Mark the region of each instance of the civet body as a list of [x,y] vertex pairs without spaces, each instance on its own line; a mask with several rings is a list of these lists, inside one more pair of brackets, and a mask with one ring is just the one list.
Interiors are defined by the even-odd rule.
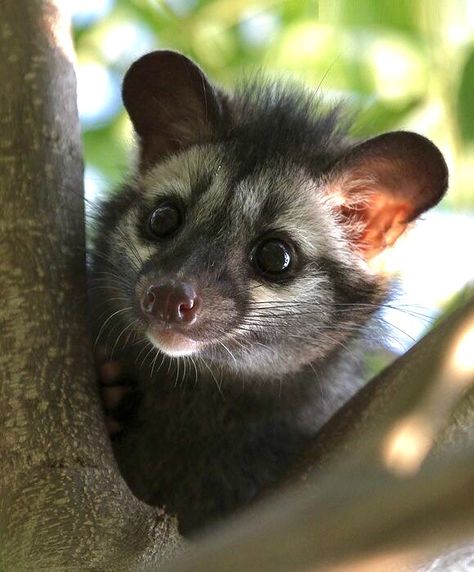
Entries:
[[114,444],[125,477],[137,495],[178,515],[182,531],[191,532],[249,503],[263,489],[282,476],[297,455],[334,411],[356,391],[360,382],[359,354],[367,340],[380,334],[375,316],[388,295],[388,282],[370,269],[370,260],[399,237],[411,221],[438,202],[447,188],[447,167],[438,149],[425,138],[410,132],[387,133],[357,144],[347,137],[347,121],[341,108],[327,107],[314,92],[286,83],[254,81],[231,95],[215,88],[197,66],[180,54],[163,51],[146,55],[131,66],[123,83],[123,98],[137,135],[139,154],[137,170],[126,184],[101,205],[96,233],[92,281],[102,311],[98,337],[122,359],[125,378],[137,381],[140,399]]

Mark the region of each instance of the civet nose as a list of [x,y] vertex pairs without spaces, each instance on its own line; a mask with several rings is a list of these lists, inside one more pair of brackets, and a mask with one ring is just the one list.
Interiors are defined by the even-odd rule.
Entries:
[[168,282],[166,283],[153,285],[149,287],[141,302],[142,310],[146,315],[151,316],[160,321],[170,324],[175,324],[190,325],[196,320],[197,314],[200,304],[200,299],[191,285],[187,283],[179,282]]

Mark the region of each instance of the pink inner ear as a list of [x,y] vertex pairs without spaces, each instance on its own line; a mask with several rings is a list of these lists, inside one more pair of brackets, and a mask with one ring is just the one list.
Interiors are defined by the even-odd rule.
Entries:
[[371,193],[370,199],[364,204],[351,205],[347,202],[341,205],[341,212],[348,225],[349,233],[357,250],[368,260],[379,253],[387,247],[392,246],[408,226],[412,205],[385,193]]
[[400,131],[380,135],[356,145],[343,156],[328,175],[326,181],[326,190],[333,203],[335,210],[341,214],[350,239],[356,249],[367,259],[371,258],[387,247],[393,245],[410,223],[422,213],[436,205],[446,191],[448,180],[448,171],[443,156],[433,143],[422,136],[414,133]]

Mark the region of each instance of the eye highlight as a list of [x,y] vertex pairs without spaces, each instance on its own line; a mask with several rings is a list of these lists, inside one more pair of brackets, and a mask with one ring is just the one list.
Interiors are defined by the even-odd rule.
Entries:
[[295,254],[292,246],[283,240],[276,238],[268,238],[258,243],[252,253],[252,263],[256,270],[263,276],[267,278],[277,280],[285,276],[292,266]]
[[167,202],[163,203],[152,212],[148,220],[148,230],[151,235],[156,238],[167,238],[171,236],[181,227],[183,220],[183,216],[179,207],[174,202]]

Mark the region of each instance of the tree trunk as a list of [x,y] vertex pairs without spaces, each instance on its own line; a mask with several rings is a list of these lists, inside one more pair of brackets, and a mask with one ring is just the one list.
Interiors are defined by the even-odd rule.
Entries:
[[1,302],[0,329],[0,569],[5,570],[52,570],[68,568],[110,570],[141,568],[145,562],[158,562],[174,553],[179,543],[173,521],[160,512],[142,504],[133,498],[119,475],[104,426],[98,398],[86,322],[82,165],[69,18],[60,10],[60,2],[41,0],[2,0],[0,30],[0,138],[0,281]]

